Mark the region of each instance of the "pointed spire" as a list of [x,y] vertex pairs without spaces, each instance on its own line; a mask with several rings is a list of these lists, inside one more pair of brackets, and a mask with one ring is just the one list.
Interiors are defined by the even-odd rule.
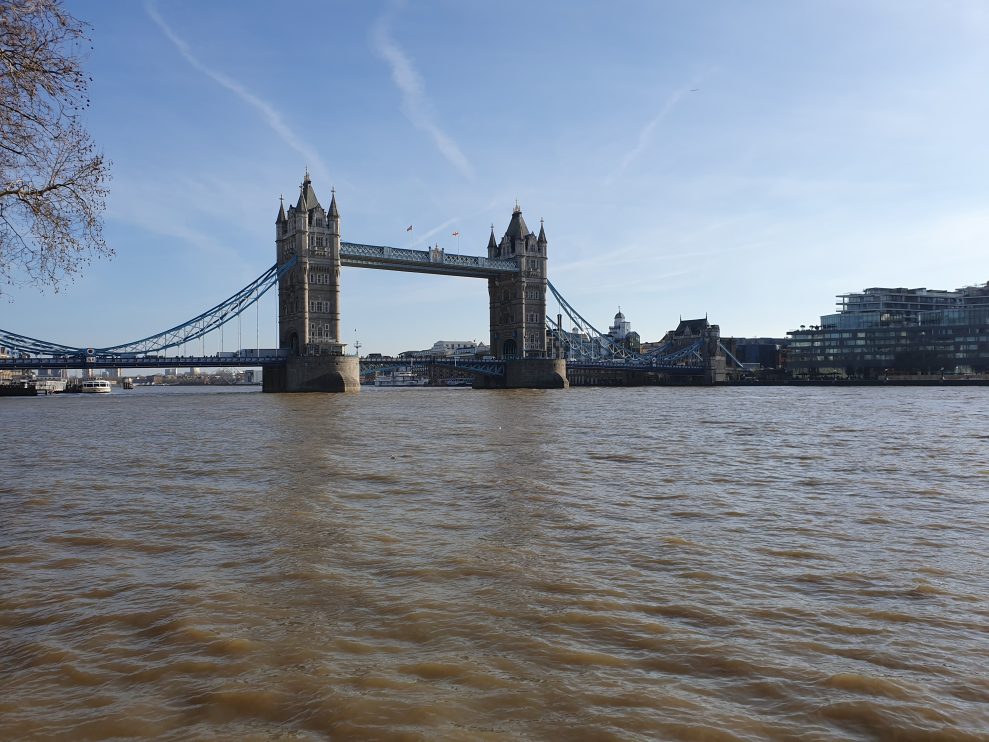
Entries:
[[331,203],[329,208],[328,215],[331,218],[339,218],[339,214],[335,198],[335,188],[331,188]]
[[286,214],[284,208],[284,198],[281,194],[279,198],[280,202],[279,212],[276,219],[276,223],[280,223],[287,220]]
[[300,187],[300,194],[298,203],[296,208],[303,211],[308,211],[320,206],[318,199],[312,186],[308,168],[306,168],[304,179]]
[[513,211],[511,220],[506,233],[507,237],[523,240],[529,234],[529,230],[522,216],[521,208],[516,200],[515,207]]
[[489,251],[493,250],[497,250],[497,244],[495,239],[494,230],[494,223],[491,224],[491,229],[488,246]]
[[548,243],[546,237],[543,224],[543,220],[541,217],[540,222],[540,231],[538,237],[538,243],[544,244]]

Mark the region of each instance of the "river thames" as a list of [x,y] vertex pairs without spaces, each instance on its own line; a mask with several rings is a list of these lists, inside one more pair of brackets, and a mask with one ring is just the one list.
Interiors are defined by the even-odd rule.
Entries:
[[980,388],[654,388],[550,391],[371,389],[356,395],[263,395],[255,389],[158,388],[0,401],[0,738],[83,740],[128,737],[169,739],[594,740],[989,740],[989,396]]

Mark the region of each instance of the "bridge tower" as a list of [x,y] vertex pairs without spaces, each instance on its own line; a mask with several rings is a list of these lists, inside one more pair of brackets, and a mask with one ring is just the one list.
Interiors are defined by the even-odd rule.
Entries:
[[489,278],[490,334],[491,353],[497,358],[505,360],[505,376],[500,385],[509,388],[564,388],[569,386],[565,359],[549,358],[545,324],[548,257],[546,234],[541,220],[538,238],[529,230],[522,215],[521,208],[516,204],[508,227],[500,242],[495,242],[493,225],[488,245],[488,258],[515,259],[520,267],[518,273]]
[[264,387],[265,391],[323,391],[334,392],[359,390],[359,362],[356,356],[343,356],[345,344],[340,341],[340,218],[334,192],[328,209],[324,209],[318,201],[307,170],[301,185],[297,204],[286,211],[282,202],[276,220],[276,262],[280,268],[294,259],[296,263],[279,279],[279,347],[291,353],[286,368],[265,370]]
[[489,278],[490,322],[490,352],[497,358],[545,358],[547,353],[547,343],[545,327],[547,278],[547,240],[541,219],[538,237],[529,230],[522,215],[521,208],[516,204],[508,227],[500,242],[496,244],[493,225],[488,245],[488,258],[517,259],[520,269],[519,273]]
[[307,172],[302,183],[297,204],[286,212],[282,203],[276,221],[276,240],[277,262],[280,267],[295,257],[297,264],[282,276],[279,283],[279,347],[291,350],[293,355],[341,354],[343,346],[339,341],[340,220],[334,193],[328,210],[324,210],[318,200]]

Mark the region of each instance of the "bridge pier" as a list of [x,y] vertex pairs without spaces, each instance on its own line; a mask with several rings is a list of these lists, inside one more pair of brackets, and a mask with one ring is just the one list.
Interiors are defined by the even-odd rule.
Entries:
[[262,388],[263,392],[316,392],[339,393],[344,392],[355,393],[360,391],[359,360],[357,356],[334,355],[336,356],[300,356],[288,358],[286,365],[279,367],[267,367],[263,369]]
[[474,389],[510,389],[523,388],[546,389],[563,389],[569,387],[565,359],[546,359],[526,358],[526,359],[505,360],[505,373],[503,378],[483,377],[475,378]]

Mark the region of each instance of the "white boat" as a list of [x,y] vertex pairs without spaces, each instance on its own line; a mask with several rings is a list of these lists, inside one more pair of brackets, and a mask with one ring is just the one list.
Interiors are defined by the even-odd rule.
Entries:
[[391,387],[416,387],[425,386],[428,382],[428,380],[419,376],[410,370],[395,370],[391,371],[382,371],[376,374],[374,386]]
[[111,386],[110,382],[104,379],[87,379],[82,382],[81,391],[84,393],[111,393]]

